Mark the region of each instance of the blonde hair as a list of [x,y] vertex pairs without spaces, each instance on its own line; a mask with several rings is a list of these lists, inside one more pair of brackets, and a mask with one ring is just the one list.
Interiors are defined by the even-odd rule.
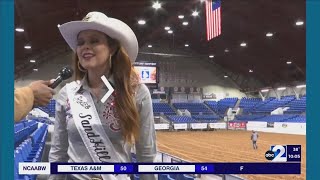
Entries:
[[[107,35],[108,44],[110,48],[117,49],[111,59],[111,67],[110,72],[113,76],[115,84],[115,92],[116,94],[115,99],[115,103],[116,111],[119,117],[123,136],[125,140],[131,144],[139,138],[140,121],[138,120],[140,119],[137,108],[135,102],[135,90],[139,83],[139,75],[135,72],[129,57],[123,48],[118,41],[111,38]],[[74,57],[75,80],[82,80],[86,73],[78,68],[84,68],[78,65],[79,60],[76,53]]]

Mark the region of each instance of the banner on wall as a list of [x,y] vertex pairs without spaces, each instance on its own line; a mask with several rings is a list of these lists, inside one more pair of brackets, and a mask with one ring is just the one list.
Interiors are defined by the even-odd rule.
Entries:
[[274,128],[274,122],[267,122],[267,128]]
[[153,89],[153,92],[151,93],[156,94],[164,94],[168,93],[169,89],[168,87],[158,87],[157,89]]
[[239,130],[237,129],[244,130],[246,129],[246,122],[229,122],[228,127],[228,129]]
[[209,94],[204,94],[202,97],[202,99],[216,99],[216,95],[213,93]]

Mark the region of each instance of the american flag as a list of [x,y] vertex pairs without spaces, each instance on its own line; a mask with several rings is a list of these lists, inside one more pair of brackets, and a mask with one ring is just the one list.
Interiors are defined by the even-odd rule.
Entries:
[[207,0],[206,3],[206,18],[207,36],[207,41],[211,40],[211,39],[216,37],[220,35],[221,33],[221,0]]

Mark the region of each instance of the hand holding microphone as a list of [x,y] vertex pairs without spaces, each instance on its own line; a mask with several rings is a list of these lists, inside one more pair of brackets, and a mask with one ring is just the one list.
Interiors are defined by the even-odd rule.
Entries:
[[73,70],[69,67],[63,67],[60,71],[57,78],[55,79],[53,83],[48,86],[53,89],[57,87],[62,81],[67,79],[71,77],[73,73]]
[[33,105],[34,107],[39,106],[44,106],[48,104],[52,98],[54,94],[54,90],[52,88],[48,87],[50,85],[50,81],[47,81],[40,80],[32,82],[29,86],[32,90],[34,98]]
[[68,67],[65,67],[60,70],[60,71],[57,78],[52,82],[50,81],[46,81],[40,80],[32,82],[29,86],[32,89],[34,97],[34,107],[37,106],[44,106],[48,104],[52,98],[55,93],[53,89],[57,87],[62,81],[67,79],[71,77],[73,73],[73,71],[72,69]]

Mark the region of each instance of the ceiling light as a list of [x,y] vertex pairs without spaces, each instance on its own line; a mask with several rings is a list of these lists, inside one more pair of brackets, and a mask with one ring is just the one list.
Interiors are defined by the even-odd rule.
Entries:
[[195,11],[193,11],[192,13],[192,17],[193,15],[194,17],[199,15],[199,12]]
[[201,3],[205,2],[205,0],[200,0]]
[[189,47],[189,44],[185,44],[185,47]]
[[184,17],[184,15],[179,15],[178,17],[179,19],[183,19]]
[[224,50],[226,53],[230,51],[227,49]]
[[31,46],[29,45],[25,45],[24,48],[27,49],[31,49]]
[[281,88],[277,88],[277,90],[285,90],[287,88],[285,87],[279,87]]
[[174,32],[171,30],[169,30],[168,33],[171,34]]
[[139,19],[138,24],[142,25],[146,24],[146,21],[144,20],[140,20]]
[[154,9],[158,9],[161,8],[161,4],[159,2],[155,2],[152,6]]
[[60,27],[62,25],[58,24],[57,27]]
[[302,21],[297,21],[296,24],[298,26],[300,26],[304,24],[304,22]]
[[247,44],[243,42],[244,43],[242,43],[239,45],[243,47],[247,46]]
[[296,88],[305,88],[307,86],[305,85],[300,85],[296,86]]
[[249,68],[249,73],[252,73],[254,71],[250,69]]
[[168,26],[167,25],[164,29],[168,31],[169,29],[170,31],[170,27]]
[[148,45],[148,48],[151,48],[152,46],[153,45]]
[[262,89],[261,92],[268,92],[270,90],[268,89]]
[[209,58],[214,58],[214,55],[209,55]]
[[36,68],[32,70],[35,71],[37,72],[39,70]]
[[188,22],[183,22],[182,24],[185,26],[189,25],[188,24]]
[[285,62],[289,65],[290,64],[292,64],[292,62],[290,61]]
[[24,29],[22,28],[16,28],[15,31],[20,32],[24,32]]
[[35,63],[37,61],[35,60],[30,60],[30,63]]
[[273,33],[269,33],[271,32],[267,33],[266,34],[267,37],[272,37],[273,35]]
[[228,78],[228,76],[226,75],[224,75],[224,78]]

